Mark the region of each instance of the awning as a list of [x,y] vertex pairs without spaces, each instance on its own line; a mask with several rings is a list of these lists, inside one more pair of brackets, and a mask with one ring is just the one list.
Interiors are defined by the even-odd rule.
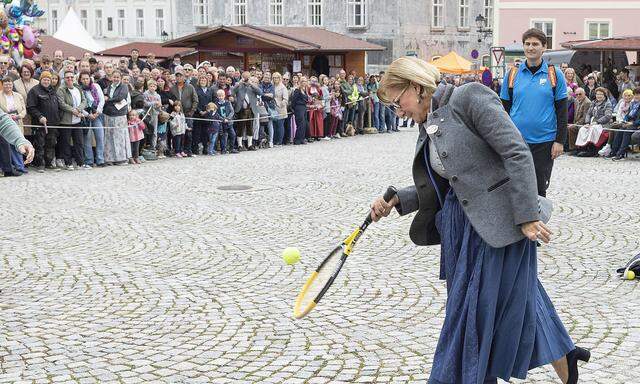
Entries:
[[605,51],[640,51],[640,37],[633,36],[631,37],[623,37],[594,40],[581,40],[565,42],[561,44],[564,48],[576,50]]
[[458,74],[462,74],[476,72],[475,70],[472,70],[472,63],[458,55],[457,53],[452,51],[446,55],[431,62],[431,64],[437,67],[439,71],[443,73]]

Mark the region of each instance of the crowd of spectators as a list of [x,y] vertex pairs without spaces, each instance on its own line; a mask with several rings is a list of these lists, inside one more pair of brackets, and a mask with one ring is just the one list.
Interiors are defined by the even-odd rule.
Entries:
[[[38,172],[81,169],[138,163],[165,157],[181,157],[209,156],[272,148],[284,145],[301,145],[365,133],[365,128],[371,127],[381,132],[397,132],[397,119],[392,107],[382,105],[376,96],[379,80],[383,74],[363,75],[342,70],[334,76],[306,76],[301,73],[264,72],[254,67],[245,72],[233,67],[223,67],[207,61],[195,65],[183,62],[178,54],[164,67],[150,54],[144,60],[134,48],[130,56],[113,61],[97,59],[88,54],[80,58],[66,57],[58,50],[53,57],[44,56],[36,63],[26,59],[19,68],[13,66],[10,57],[0,55],[0,80],[3,85],[0,97],[0,108],[18,124],[35,148],[35,159],[30,166]],[[16,149],[0,140],[0,165],[5,176],[18,176],[28,171]]]

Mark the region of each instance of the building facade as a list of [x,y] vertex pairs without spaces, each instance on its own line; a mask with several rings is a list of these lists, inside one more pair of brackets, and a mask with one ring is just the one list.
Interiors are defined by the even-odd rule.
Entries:
[[536,27],[544,31],[548,37],[547,49],[562,49],[561,44],[568,41],[597,39],[618,36],[633,36],[638,35],[637,25],[640,8],[640,1],[634,0],[544,0],[540,1],[496,0],[496,12],[494,40],[494,45],[502,46],[521,41],[521,35],[523,31],[531,27]]
[[[444,55],[452,50],[471,61],[483,65],[483,57],[488,60],[488,52],[491,41],[490,30],[493,22],[494,0],[413,0],[399,1],[377,0],[41,0],[40,6],[48,12],[40,21],[41,27],[53,34],[64,17],[69,5],[73,6],[85,27],[97,42],[108,48],[134,41],[161,41],[180,37],[204,28],[220,25],[291,26],[316,26],[387,47],[387,51],[371,53],[367,56],[367,69],[371,71],[381,70],[395,58],[406,55],[413,55],[427,60]],[[479,27],[477,23],[478,15],[485,19]]]
[[134,41],[157,42],[181,36],[194,31],[191,0],[47,0],[40,0],[39,5],[46,11],[45,15],[38,20],[37,26],[45,30],[49,35],[53,35],[57,30],[70,6],[76,11],[84,28],[106,49]]
[[491,39],[490,32],[493,20],[494,0],[415,0],[399,1],[377,0],[193,0],[193,17],[196,28],[218,25],[236,25],[249,24],[257,26],[316,26],[325,28],[331,31],[362,39],[386,47],[386,51],[367,54],[367,70],[371,72],[384,69],[395,58],[406,55],[410,55],[429,60],[453,51],[479,65],[488,62]]

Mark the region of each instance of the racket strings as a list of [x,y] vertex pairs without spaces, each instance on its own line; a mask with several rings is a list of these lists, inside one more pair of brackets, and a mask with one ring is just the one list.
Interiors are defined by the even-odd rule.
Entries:
[[305,308],[310,305],[328,282],[336,269],[340,263],[342,252],[333,252],[322,267],[313,281],[309,286],[301,302],[301,307]]

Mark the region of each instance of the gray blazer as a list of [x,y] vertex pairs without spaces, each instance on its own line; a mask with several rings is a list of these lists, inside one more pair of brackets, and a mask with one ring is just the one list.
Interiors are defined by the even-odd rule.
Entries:
[[258,87],[251,84],[240,81],[231,90],[230,95],[234,97],[234,109],[237,114],[242,108],[245,97],[248,93],[248,101],[249,107],[252,111],[255,116],[259,116],[259,111],[257,103],[257,96],[262,95],[262,90]]
[[[400,203],[395,207],[401,216],[418,211],[411,225],[410,236],[416,245],[432,245],[440,243],[440,235],[435,226],[435,214],[441,209],[436,190],[444,197],[449,185],[453,188],[463,209],[477,233],[492,247],[503,247],[525,238],[518,225],[537,220],[548,221],[552,208],[551,202],[543,198],[537,198],[536,178],[532,156],[521,135],[503,108],[499,98],[490,88],[478,83],[470,83],[458,88],[448,85],[444,87],[436,110],[429,114],[427,121],[421,125],[412,167],[414,185],[397,191]],[[450,178],[446,180],[433,172],[436,186],[430,180],[422,149],[430,138],[426,131],[430,133],[443,165]]]

